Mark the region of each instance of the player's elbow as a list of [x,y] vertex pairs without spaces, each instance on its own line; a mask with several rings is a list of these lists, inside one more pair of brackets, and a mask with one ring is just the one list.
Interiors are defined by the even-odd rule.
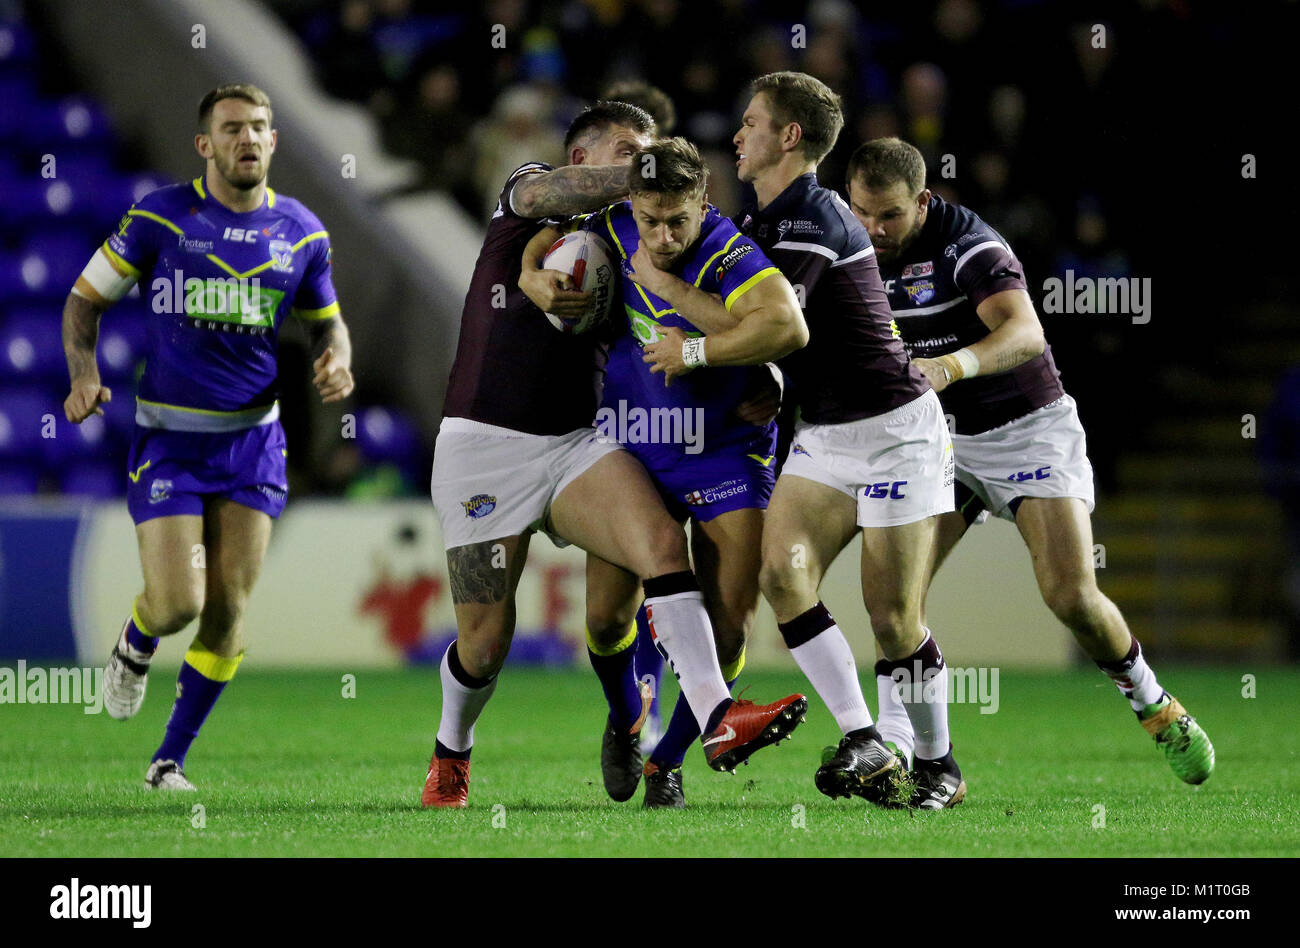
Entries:
[[806,322],[802,314],[797,308],[787,307],[780,322],[779,337],[781,344],[781,354],[771,357],[775,359],[780,358],[804,347],[808,344],[810,337]]

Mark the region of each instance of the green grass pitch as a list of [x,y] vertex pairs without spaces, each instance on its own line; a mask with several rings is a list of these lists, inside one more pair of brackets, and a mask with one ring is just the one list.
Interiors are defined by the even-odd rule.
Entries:
[[[1162,668],[1164,682],[1200,720],[1217,745],[1215,776],[1199,789],[1180,784],[1110,684],[1091,670],[1056,674],[1003,673],[997,714],[982,715],[974,704],[951,706],[956,750],[971,791],[963,806],[941,813],[885,812],[858,800],[826,800],[812,786],[821,747],[839,736],[830,715],[816,697],[793,741],[762,751],[735,776],[709,771],[698,748],[689,755],[684,776],[688,811],[645,812],[639,799],[616,805],[603,793],[597,764],[604,711],[598,683],[588,670],[550,671],[507,668],[477,731],[468,810],[423,811],[418,802],[437,723],[439,687],[436,670],[359,673],[354,698],[343,698],[342,673],[244,671],[228,689],[188,758],[187,772],[200,789],[197,794],[155,794],[143,790],[142,775],[169,713],[174,674],[158,670],[141,713],[129,723],[83,713],[80,706],[4,705],[0,713],[0,850],[8,856],[1288,856],[1300,855],[1300,772],[1294,723],[1300,715],[1300,671],[1255,670],[1257,698],[1242,697],[1244,669]],[[806,686],[794,673],[745,673],[753,697],[767,701]]]

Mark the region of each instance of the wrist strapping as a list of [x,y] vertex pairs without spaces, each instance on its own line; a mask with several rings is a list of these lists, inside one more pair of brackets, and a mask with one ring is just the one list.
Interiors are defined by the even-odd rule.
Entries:
[[973,354],[969,348],[962,348],[955,352],[938,357],[935,361],[939,363],[944,370],[950,383],[965,378],[971,378],[978,374],[980,366],[978,358]]
[[682,350],[683,364],[688,368],[702,367],[708,365],[705,355],[705,337],[687,338],[683,343]]

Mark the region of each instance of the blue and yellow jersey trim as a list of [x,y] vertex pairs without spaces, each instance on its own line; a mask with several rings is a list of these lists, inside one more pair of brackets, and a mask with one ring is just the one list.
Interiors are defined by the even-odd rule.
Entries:
[[[203,183],[202,175],[192,180],[192,186],[200,198],[206,200],[207,196]],[[268,186],[266,188],[266,200],[268,208],[274,208],[276,203],[276,194],[273,189]]]
[[308,309],[292,308],[292,315],[298,318],[309,321],[318,321],[330,319],[340,314],[340,306],[338,302],[334,302],[322,308],[316,309]]
[[779,274],[780,270],[775,267],[768,267],[757,272],[732,291],[724,300],[724,307],[730,311],[735,301],[763,280],[775,274]]

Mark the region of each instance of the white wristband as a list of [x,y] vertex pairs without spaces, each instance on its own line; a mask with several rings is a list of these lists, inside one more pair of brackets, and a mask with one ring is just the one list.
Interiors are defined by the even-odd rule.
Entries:
[[682,350],[682,356],[683,364],[688,368],[708,366],[705,356],[705,337],[687,338],[683,343]]
[[971,378],[978,374],[980,366],[979,360],[969,348],[963,348],[952,353],[953,357],[958,361],[963,370],[963,378]]

